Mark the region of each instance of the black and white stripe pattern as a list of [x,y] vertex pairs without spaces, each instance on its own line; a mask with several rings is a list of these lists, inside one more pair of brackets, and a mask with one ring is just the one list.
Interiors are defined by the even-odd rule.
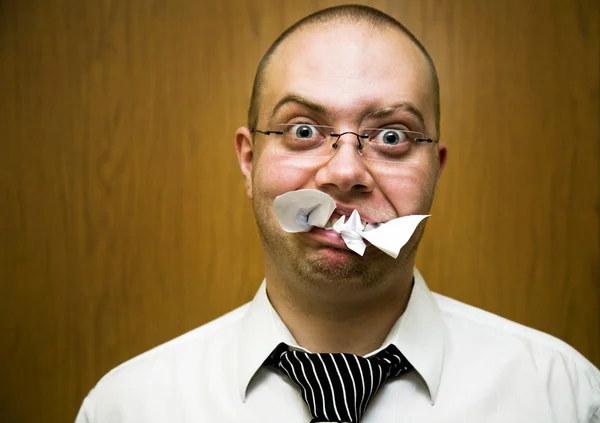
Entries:
[[393,344],[371,357],[365,358],[351,354],[329,354],[323,353],[317,354],[291,350],[286,344],[280,343],[267,360],[268,364],[280,369],[301,388],[302,397],[307,404],[314,418],[311,422],[341,422],[358,423],[371,399],[389,377],[395,377],[412,370],[412,366]]

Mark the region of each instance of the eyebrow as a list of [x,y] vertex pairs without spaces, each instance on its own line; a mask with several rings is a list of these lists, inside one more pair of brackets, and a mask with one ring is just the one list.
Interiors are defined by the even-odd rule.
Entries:
[[322,106],[307,99],[301,96],[294,94],[288,94],[280,99],[274,106],[270,116],[269,120],[271,120],[280,108],[287,104],[292,103],[298,104],[306,107],[318,113],[322,114],[326,114],[326,109]]
[[392,105],[388,107],[377,109],[366,114],[364,118],[367,119],[372,119],[383,118],[393,114],[398,111],[404,111],[408,112],[415,117],[423,128],[425,127],[425,122],[423,114],[413,103],[409,102],[401,102]]
[[[423,129],[425,126],[425,122],[423,114],[412,102],[400,102],[387,107],[374,110],[367,113],[363,119],[378,119],[386,117],[398,111],[404,111],[408,112],[415,117]],[[269,120],[273,118],[280,108],[287,104],[293,103],[304,106],[320,114],[326,114],[327,110],[322,106],[299,95],[295,94],[288,94],[281,98],[274,106],[270,115]]]

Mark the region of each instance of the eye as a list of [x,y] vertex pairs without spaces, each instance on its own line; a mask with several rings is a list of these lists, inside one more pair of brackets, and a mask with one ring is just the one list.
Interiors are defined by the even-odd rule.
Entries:
[[394,129],[382,129],[379,133],[377,137],[378,141],[386,145],[397,145],[402,143],[407,140],[407,135],[403,131]]
[[292,135],[299,139],[309,139],[313,137],[318,133],[317,129],[313,125],[301,124],[291,126],[291,131],[290,131]]

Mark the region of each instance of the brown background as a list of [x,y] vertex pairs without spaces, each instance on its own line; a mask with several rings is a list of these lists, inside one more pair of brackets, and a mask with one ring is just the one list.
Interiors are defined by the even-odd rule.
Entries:
[[[0,422],[72,422],[83,397],[102,375],[120,362],[220,315],[250,299],[262,278],[261,251],[250,205],[245,196],[232,145],[235,128],[244,123],[253,74],[261,55],[281,31],[305,14],[342,1],[209,0],[0,0],[0,331]],[[599,13],[597,1],[502,0],[400,0],[365,2],[395,15],[423,41],[438,65],[442,89],[442,135],[449,148],[449,161],[417,263],[434,290],[561,337],[600,365],[599,208]]]

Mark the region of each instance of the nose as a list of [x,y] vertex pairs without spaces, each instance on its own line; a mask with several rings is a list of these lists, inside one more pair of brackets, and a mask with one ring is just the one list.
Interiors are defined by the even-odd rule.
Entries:
[[337,145],[330,159],[319,168],[315,176],[315,182],[318,187],[326,191],[336,190],[341,194],[370,192],[374,186],[374,181],[370,171],[365,164],[358,150],[359,142],[357,136],[352,133],[345,133],[340,136],[335,144]]

